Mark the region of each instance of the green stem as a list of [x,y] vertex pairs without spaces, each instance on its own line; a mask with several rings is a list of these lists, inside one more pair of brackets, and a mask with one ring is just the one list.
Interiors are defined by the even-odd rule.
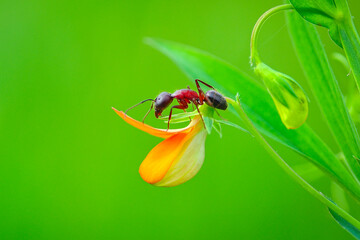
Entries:
[[348,60],[357,85],[359,92],[360,90],[360,38],[358,33],[355,27],[351,14],[350,9],[346,0],[335,0],[335,3],[338,9],[342,12],[341,17],[338,21],[338,27],[339,33],[344,51]]
[[268,143],[264,138],[258,131],[243,109],[240,102],[238,94],[236,97],[236,101],[230,98],[227,98],[228,103],[229,103],[234,107],[236,111],[242,119],[247,127],[249,131],[271,156],[290,177],[291,177],[307,191],[325,205],[350,223],[356,228],[360,229],[360,222],[340,207],[331,201],[321,193],[319,192],[307,182],[292,169],[282,158]]
[[351,67],[353,75],[355,79],[357,86],[360,92],[360,39],[358,34],[354,26],[352,21],[350,21],[342,24],[339,26],[339,30],[342,43],[345,53]]
[[260,61],[259,55],[257,51],[257,40],[259,32],[262,26],[267,19],[274,14],[283,10],[286,10],[293,9],[293,6],[290,4],[284,4],[272,8],[265,12],[257,21],[253,29],[251,37],[250,48],[250,61],[251,65],[256,66]]

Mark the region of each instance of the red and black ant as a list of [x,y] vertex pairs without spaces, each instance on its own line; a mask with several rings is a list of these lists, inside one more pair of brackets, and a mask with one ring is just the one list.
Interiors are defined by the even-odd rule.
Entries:
[[[189,85],[187,89],[176,90],[173,94],[167,92],[163,92],[158,95],[155,100],[151,99],[146,99],[135,105],[126,110],[125,115],[131,109],[139,105],[148,101],[153,101],[150,108],[144,117],[142,121],[144,124],[145,119],[153,108],[155,103],[155,117],[158,118],[162,113],[172,102],[175,98],[178,101],[179,105],[172,106],[170,112],[168,122],[168,129],[169,129],[172,112],[174,108],[181,109],[185,111],[190,103],[194,104],[202,120],[203,119],[199,110],[198,106],[204,104],[204,101],[208,105],[216,109],[225,110],[227,109],[228,105],[225,97],[218,92],[210,85],[198,79],[195,80],[198,92],[191,90]],[[203,91],[200,87],[199,82],[212,89],[212,90],[207,91],[205,95]]]

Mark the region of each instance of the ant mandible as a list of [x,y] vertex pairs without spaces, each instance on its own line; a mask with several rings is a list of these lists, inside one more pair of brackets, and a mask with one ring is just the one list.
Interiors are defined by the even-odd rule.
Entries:
[[[158,118],[162,113],[173,101],[175,99],[178,101],[179,105],[172,106],[170,112],[168,122],[168,129],[169,129],[172,112],[174,108],[181,109],[185,111],[190,103],[194,104],[203,122],[204,121],[200,112],[198,106],[204,104],[204,101],[208,105],[216,109],[226,110],[228,106],[225,97],[218,92],[210,85],[198,79],[195,80],[198,92],[191,90],[189,85],[187,89],[176,90],[173,94],[167,92],[163,92],[158,95],[155,100],[151,99],[146,99],[135,105],[126,110],[125,115],[131,109],[139,105],[148,101],[153,101],[150,108],[144,117],[142,121],[144,124],[145,119],[155,105],[155,117]],[[205,95],[199,84],[201,83],[213,90],[207,91]]]

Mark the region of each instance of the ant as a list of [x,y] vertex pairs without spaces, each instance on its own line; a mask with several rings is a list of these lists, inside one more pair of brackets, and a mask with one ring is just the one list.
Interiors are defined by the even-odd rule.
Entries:
[[[189,85],[187,89],[176,90],[173,94],[167,92],[163,92],[158,95],[155,100],[151,99],[146,99],[135,105],[126,110],[125,115],[131,109],[139,105],[148,101],[153,101],[150,108],[144,117],[142,121],[144,124],[145,119],[155,105],[155,117],[158,118],[162,113],[173,101],[175,99],[178,101],[179,105],[172,106],[170,112],[168,122],[168,126],[167,130],[169,129],[173,108],[182,109],[185,113],[189,103],[191,103],[196,106],[196,108],[205,126],[204,121],[200,112],[198,106],[204,104],[204,102],[215,109],[216,113],[220,116],[216,109],[225,110],[227,109],[228,105],[225,97],[218,92],[210,85],[198,79],[195,80],[198,92],[191,90]],[[213,90],[207,91],[205,95],[199,84],[201,83]]]

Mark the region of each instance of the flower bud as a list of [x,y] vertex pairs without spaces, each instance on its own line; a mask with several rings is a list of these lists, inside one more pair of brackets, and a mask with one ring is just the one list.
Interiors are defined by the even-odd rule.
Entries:
[[264,83],[274,102],[277,110],[283,123],[287,129],[295,129],[299,127],[306,121],[308,113],[308,102],[307,97],[304,91],[300,85],[293,79],[289,76],[273,69],[261,62],[254,69],[255,73],[259,75],[263,79]]

